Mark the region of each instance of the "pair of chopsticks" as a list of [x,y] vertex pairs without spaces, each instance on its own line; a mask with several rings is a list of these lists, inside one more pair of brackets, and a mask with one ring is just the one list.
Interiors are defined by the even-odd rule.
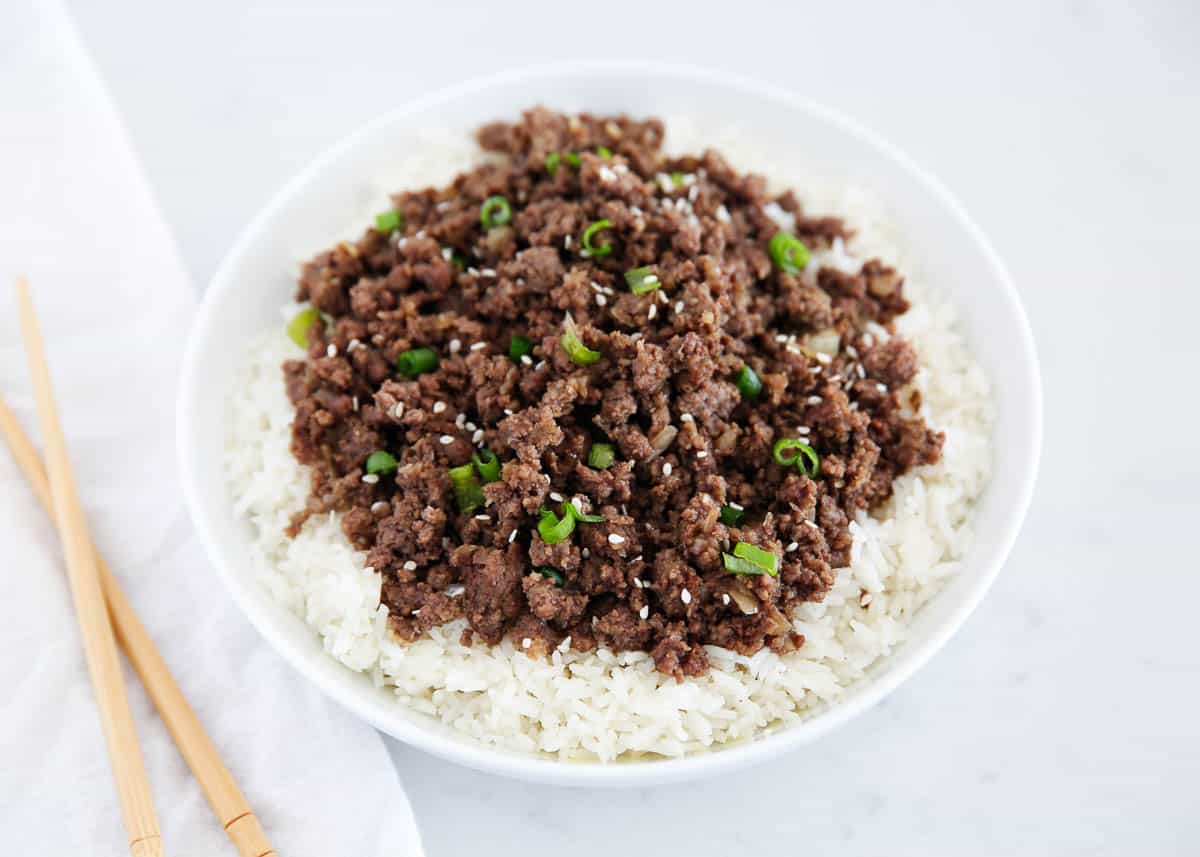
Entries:
[[265,857],[276,854],[247,802],[117,582],[90,540],[70,465],[64,434],[57,414],[43,340],[26,280],[17,281],[20,324],[25,343],[45,449],[45,468],[14,415],[0,400],[0,430],[37,498],[55,520],[64,551],[70,586],[132,855],[136,857],[161,857],[163,848],[149,782],[124,687],[116,644],[120,642],[180,751],[204,791],[217,818],[243,857]]

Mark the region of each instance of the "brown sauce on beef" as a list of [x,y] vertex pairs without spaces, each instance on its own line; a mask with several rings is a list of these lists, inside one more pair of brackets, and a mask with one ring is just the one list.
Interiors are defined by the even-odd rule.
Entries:
[[[495,123],[479,131],[481,145],[503,156],[457,177],[450,186],[398,194],[393,201],[405,224],[390,236],[374,229],[318,255],[304,266],[298,293],[331,319],[311,329],[307,359],[283,366],[295,410],[291,450],[313,473],[311,499],[292,532],[311,514],[338,511],[348,537],[382,578],[392,631],[406,641],[452,619],[467,618],[467,636],[497,644],[506,634],[537,655],[569,639],[574,649],[648,650],[661,670],[678,678],[707,671],[706,643],[750,654],[766,646],[782,653],[804,644],[785,619],[799,602],[821,599],[849,558],[851,517],[886,500],[899,473],[938,460],[944,437],[913,416],[902,396],[918,368],[915,351],[897,336],[880,343],[866,328],[872,322],[888,327],[907,308],[901,276],[877,259],[852,276],[823,268],[816,277],[777,271],[767,247],[778,227],[764,209],[772,201],[796,217],[795,235],[815,250],[848,233],[839,219],[807,217],[791,193],[771,198],[761,177],[735,172],[715,151],[670,159],[660,151],[663,123],[618,117],[567,116],[536,108],[515,124]],[[502,478],[484,487],[486,506],[460,514],[448,474],[483,446],[500,457]],[[568,540],[548,545],[536,533],[540,509],[560,510],[559,496],[606,520],[578,524]],[[816,479],[774,461],[772,444],[804,428],[822,463]],[[742,540],[779,556],[779,576],[729,574],[721,556]],[[569,312],[587,346],[603,355],[594,365],[575,365],[559,342]],[[407,379],[394,366],[402,351],[432,347],[441,360],[436,370]],[[487,230],[480,222],[480,204],[495,194],[512,204],[511,222]],[[663,287],[646,295],[632,295],[623,273],[652,265]],[[364,461],[378,449],[398,458],[397,473],[364,482]],[[603,218],[613,223],[595,242],[613,247],[609,255],[585,255],[580,240],[588,225]],[[841,349],[829,359],[805,348],[806,335],[833,328]],[[734,382],[744,364],[758,372],[763,390],[755,401],[742,396]],[[604,471],[586,464],[592,442],[612,443],[618,460]],[[534,350],[524,362],[507,356],[511,335],[529,336]],[[725,504],[744,507],[740,527],[718,521]],[[563,584],[534,570],[540,566],[558,570]],[[545,159],[554,152],[561,159],[551,175]]]

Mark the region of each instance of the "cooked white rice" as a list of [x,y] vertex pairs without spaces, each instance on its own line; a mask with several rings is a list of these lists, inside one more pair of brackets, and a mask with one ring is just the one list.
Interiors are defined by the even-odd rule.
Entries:
[[[765,649],[750,658],[709,646],[710,673],[680,684],[656,671],[645,652],[555,652],[550,660],[529,657],[508,640],[499,646],[459,644],[463,622],[454,622],[407,646],[388,639],[379,575],[364,570],[364,555],[350,547],[334,514],[309,521],[295,540],[283,536],[290,516],[305,505],[309,474],[288,451],[292,409],[284,393],[280,363],[301,353],[279,330],[256,342],[232,394],[226,464],[231,493],[255,529],[253,565],[264,588],[313,627],[331,656],[393,691],[398,702],[439,719],[479,741],[509,749],[573,759],[607,760],[647,754],[676,757],[751,737],[766,728],[797,721],[817,707],[834,702],[902,641],[916,611],[939,591],[970,543],[972,504],[989,479],[992,406],[987,381],[954,328],[954,311],[922,281],[870,199],[853,189],[814,181],[803,169],[745,154],[733,134],[716,144],[735,165],[773,164],[776,184],[798,188],[809,211],[845,216],[858,233],[848,246],[816,254],[813,263],[856,271],[862,260],[878,255],[905,271],[913,308],[898,320],[898,328],[916,347],[923,367],[914,383],[922,393],[922,412],[930,425],[947,433],[942,462],[897,479],[894,498],[874,515],[860,514],[852,524],[852,560],[822,603],[802,605],[794,623],[807,640],[800,650],[781,657]],[[428,146],[382,178],[382,190],[434,184],[473,164],[482,155],[471,141],[444,135],[429,135]],[[670,147],[698,151],[714,140],[675,120],[668,123]]]

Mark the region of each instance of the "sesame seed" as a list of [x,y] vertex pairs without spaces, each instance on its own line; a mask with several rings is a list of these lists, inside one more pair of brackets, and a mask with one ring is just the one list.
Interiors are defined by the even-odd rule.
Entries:
[[444,247],[441,251],[442,256],[445,261],[451,261],[453,253],[452,249],[448,247]]
[[483,521],[490,521],[490,517],[485,514],[479,514],[474,516],[476,520]]
[[807,397],[807,403],[811,405],[816,405],[821,404],[823,400],[821,396],[817,395]]
[[456,417],[455,422],[456,426],[460,429],[464,427],[466,418],[464,413],[459,413]]
[[446,403],[441,401],[436,401],[432,407],[433,414],[440,414],[445,411],[447,407]]
[[640,589],[644,587],[644,585],[641,579],[635,576],[632,580],[632,582],[635,587]]
[[647,619],[649,614],[649,605],[643,605],[639,611],[639,617],[643,620]]
[[731,223],[731,217],[726,207],[722,203],[716,211],[716,217],[719,222],[726,223]]
[[860,356],[857,351],[853,345],[847,345],[845,349],[847,353],[851,358],[856,359]]
[[625,542],[625,538],[621,535],[617,533],[610,533],[607,538],[610,544],[615,545],[620,545]]
[[409,560],[403,563],[403,569],[407,571],[415,571],[417,567],[416,561]]
[[591,557],[590,549],[585,547],[581,549],[581,555],[583,559],[587,559]]
[[367,484],[375,484],[379,482],[379,478],[378,474],[369,473],[362,476],[361,481]]
[[358,412],[360,407],[359,397],[356,395],[352,397],[352,409],[354,412]]
[[796,551],[798,548],[798,543],[794,541],[788,544],[785,548],[785,552],[789,552],[788,553]]
[[606,297],[602,294],[597,294],[595,297],[595,301],[598,306],[602,307],[606,306],[607,301]]
[[480,274],[487,277],[496,277],[497,274],[495,270],[490,268],[481,269]]
[[817,525],[813,521],[808,519],[803,519],[803,523],[814,529],[818,529]]
[[468,420],[465,424],[465,428],[469,431],[475,431],[478,427],[472,422]]
[[503,413],[507,416],[511,416],[513,415],[513,411],[509,408],[505,408],[504,410],[503,408]]
[[456,338],[451,340],[448,347],[451,354],[458,353],[461,349],[462,345],[461,340]]
[[510,533],[508,539],[508,543],[513,543],[517,536],[517,529],[514,528]]
[[806,435],[810,433],[811,429],[807,426],[798,426],[797,429],[797,433]]
[[439,440],[442,445],[449,445],[454,442],[454,438],[449,435],[442,435]]
[[881,393],[887,393],[888,389],[887,385],[882,383],[877,383],[877,390]]
[[470,351],[477,351],[481,350],[486,347],[487,343],[482,341],[474,342],[470,347]]
[[735,501],[731,501],[727,504],[731,507],[739,511],[743,511],[745,507]]
[[722,600],[724,605],[728,605],[731,600],[729,593],[722,593]]
[[648,311],[647,315],[649,320],[653,320],[657,316],[658,304],[651,304]]
[[546,360],[540,360],[535,366],[535,371],[539,371],[546,366]]
[[655,292],[660,303],[664,305],[668,304],[669,300],[664,292],[660,290]]
[[681,314],[684,310],[684,302],[681,300],[676,302],[674,306],[674,310],[676,314]]
[[413,610],[412,610],[410,615],[414,617],[418,617],[419,616],[421,612],[421,608],[417,608]]
[[527,637],[523,638],[521,644],[523,649],[529,649],[532,644],[532,639]]
[[391,414],[395,419],[400,419],[403,415],[405,406],[403,401],[399,401],[392,409]]
[[556,502],[562,502],[564,499],[563,495],[557,492],[550,492],[549,497]]
[[371,505],[370,510],[373,513],[378,513],[386,510],[389,508],[389,504],[385,501],[377,501]]
[[568,235],[564,237],[563,243],[565,249],[570,249],[571,243],[571,237],[572,236]]
[[869,606],[873,599],[872,593],[868,592],[864,592],[861,596],[859,602],[861,607],[865,607]]
[[467,273],[473,276],[478,276],[479,274],[478,269],[472,266],[467,268]]
[[684,588],[681,592],[681,600],[684,605],[691,603],[692,599],[691,593],[688,589]]
[[351,353],[357,348],[363,347],[361,342],[358,338],[354,338],[350,340],[347,346],[347,353]]
[[614,182],[617,178],[613,170],[606,166],[600,168],[599,173],[600,178],[603,182],[608,183]]
[[326,354],[327,352],[327,356],[331,358],[336,356],[338,352],[335,344],[331,343],[327,346]]
[[864,367],[860,364],[855,367],[856,369],[856,373],[860,379],[865,379],[866,373]]
[[817,352],[815,356],[818,362],[822,364],[830,364],[832,359],[829,355],[822,352]]
[[449,597],[460,597],[465,591],[465,586],[462,584],[452,584],[447,588],[446,593]]
[[482,429],[477,429],[472,436],[472,442],[476,444],[480,444],[484,438],[484,433]]
[[672,464],[670,462],[666,462],[663,464],[662,471],[663,475],[668,477],[671,475],[673,468]]
[[697,458],[702,459],[706,458],[708,454],[706,450],[701,450],[697,452]]
[[789,339],[789,336],[785,334],[777,334],[775,338],[777,343],[787,343]]

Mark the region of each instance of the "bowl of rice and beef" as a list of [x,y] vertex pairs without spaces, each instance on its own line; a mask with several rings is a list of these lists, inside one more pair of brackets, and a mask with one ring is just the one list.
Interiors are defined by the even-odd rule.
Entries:
[[215,277],[191,338],[180,397],[179,444],[189,504],[209,553],[247,616],[303,674],[376,726],[407,742],[480,769],[536,780],[593,785],[660,782],[710,774],[807,742],[877,701],[944,643],[983,595],[1012,544],[1029,498],[1040,446],[1040,392],[1032,340],[1015,292],[987,243],[944,190],[884,143],[823,110],[758,86],[679,69],[583,65],[496,78],[429,97],[368,127],[302,173],[247,229]]

